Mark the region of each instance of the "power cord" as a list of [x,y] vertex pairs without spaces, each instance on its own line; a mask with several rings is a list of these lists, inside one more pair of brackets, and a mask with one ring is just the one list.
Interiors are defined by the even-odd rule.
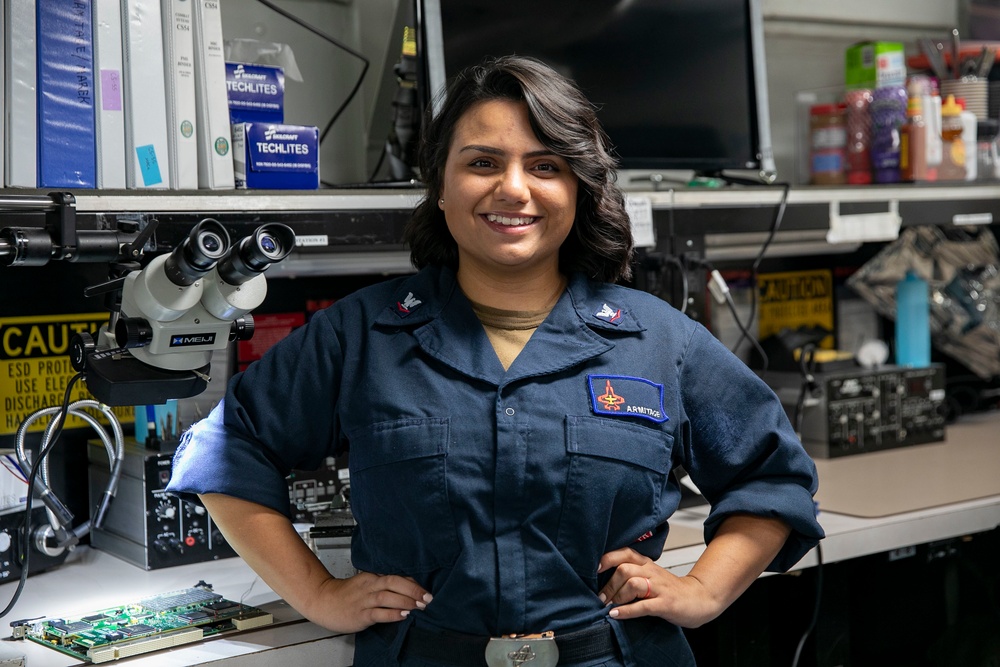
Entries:
[[[743,339],[748,338],[760,356],[762,363],[761,375],[766,374],[769,363],[769,357],[757,340],[748,330],[748,324],[743,323],[738,313],[727,283],[718,270],[714,269],[710,263],[702,261],[703,265],[711,271],[708,285],[708,289],[717,303],[728,307],[741,333],[741,337],[731,349],[734,353]],[[751,313],[750,322],[753,318],[753,314]]]
[[766,252],[773,241],[781,225],[786,208],[790,187],[790,183],[780,183],[782,194],[777,208],[773,217],[768,235],[752,265],[751,272],[751,305],[749,318],[745,325],[740,326],[742,333],[733,350],[737,349],[746,338],[751,338],[759,352],[759,347],[749,333],[749,329],[757,315],[757,292],[758,270]]
[[799,367],[802,378],[801,386],[794,410],[793,417],[793,422],[796,434],[801,438],[801,428],[803,417],[803,412],[807,395],[816,396],[819,390],[815,377],[815,353],[817,348],[815,344],[809,343],[799,348]]
[[817,543],[815,548],[817,556],[816,575],[816,591],[813,611],[808,625],[801,637],[795,651],[791,667],[797,667],[806,641],[813,631],[818,622],[821,607],[823,580],[823,560],[821,544]]
[[[88,399],[70,402],[73,386],[84,376],[81,372],[71,378],[67,385],[62,404],[58,406],[40,408],[29,415],[21,423],[16,434],[16,452],[21,470],[30,469],[26,482],[27,488],[23,521],[19,530],[19,552],[17,556],[21,569],[18,586],[8,604],[0,614],[0,618],[6,616],[17,602],[23,590],[30,568],[31,542],[33,538],[31,522],[33,501],[36,490],[45,504],[49,515],[49,532],[41,537],[47,542],[52,539],[54,548],[60,549],[71,548],[94,527],[101,526],[117,490],[124,456],[124,437],[122,427],[115,414],[109,407]],[[94,517],[75,528],[70,527],[74,516],[59,500],[48,486],[47,459],[62,433],[66,418],[71,414],[85,421],[97,432],[107,451],[110,463],[111,473],[103,495],[92,513]],[[45,415],[54,415],[43,434],[38,456],[32,463],[29,459],[25,438],[30,425]],[[97,409],[108,419],[112,427],[114,442],[94,416],[84,411],[84,408]]]
[[369,60],[362,54],[354,50],[340,41],[278,6],[268,0],[256,0],[261,4],[347,53],[362,62],[362,69],[353,87],[346,98],[325,126],[320,135],[320,145],[324,141],[330,130],[360,89],[370,65]]
[[9,603],[0,613],[0,618],[6,616],[14,606],[19,598],[27,579],[30,560],[30,519],[32,511],[32,501],[34,493],[34,485],[41,466],[41,461],[49,454],[61,434],[70,402],[72,387],[84,376],[79,372],[68,381],[62,405],[62,411],[53,420],[54,428],[52,436],[47,443],[41,447],[37,458],[32,465],[28,476],[24,519],[21,527],[20,552],[17,557],[21,567],[21,571],[18,585]]

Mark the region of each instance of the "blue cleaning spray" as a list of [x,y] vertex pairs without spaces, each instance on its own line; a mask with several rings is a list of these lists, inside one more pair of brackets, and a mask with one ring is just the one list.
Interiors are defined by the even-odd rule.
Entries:
[[904,279],[899,281],[896,288],[896,324],[895,329],[896,351],[896,364],[900,366],[915,367],[926,367],[930,365],[930,346],[929,297],[928,283],[910,269]]

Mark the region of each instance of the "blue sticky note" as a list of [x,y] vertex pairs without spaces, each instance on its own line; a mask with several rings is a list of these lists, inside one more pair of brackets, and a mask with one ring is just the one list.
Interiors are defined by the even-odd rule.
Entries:
[[158,184],[162,182],[161,174],[154,145],[137,146],[135,150],[144,186],[150,186]]

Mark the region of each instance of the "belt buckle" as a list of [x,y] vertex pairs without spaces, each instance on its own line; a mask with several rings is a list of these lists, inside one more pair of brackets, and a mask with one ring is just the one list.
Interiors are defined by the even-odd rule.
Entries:
[[556,667],[559,656],[558,646],[555,641],[553,632],[527,635],[513,635],[490,638],[485,651],[485,657],[488,667]]

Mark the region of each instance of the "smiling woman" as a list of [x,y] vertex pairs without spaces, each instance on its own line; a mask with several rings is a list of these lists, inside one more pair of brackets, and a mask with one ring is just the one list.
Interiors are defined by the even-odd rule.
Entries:
[[[459,269],[459,252],[450,218],[445,219],[452,195],[444,193],[446,180],[452,188],[465,181],[449,181],[460,167],[482,184],[493,184],[496,211],[479,202],[475,213],[491,213],[512,219],[542,213],[530,207],[542,205],[542,194],[556,208],[562,206],[551,199],[555,190],[570,199],[569,209],[558,214],[569,215],[571,230],[559,247],[557,267],[565,276],[577,270],[597,280],[613,282],[630,278],[633,253],[631,230],[621,191],[615,185],[615,162],[593,106],[571,81],[557,74],[546,65],[530,58],[504,58],[489,66],[473,67],[457,75],[443,93],[445,102],[434,117],[429,106],[421,134],[420,171],[427,188],[427,198],[417,208],[405,236],[416,267],[437,264]],[[530,193],[529,185],[538,188],[539,201],[526,205],[517,201]],[[472,137],[480,133],[491,133],[496,145]],[[514,166],[522,173],[511,173]]]
[[[816,474],[773,392],[703,327],[654,296],[613,284],[629,276],[633,245],[622,193],[615,184],[614,164],[592,106],[573,83],[538,61],[512,56],[488,61],[457,76],[436,116],[425,124],[419,163],[428,188],[405,232],[418,273],[362,289],[321,311],[230,382],[223,404],[181,437],[168,492],[201,498],[227,539],[271,587],[310,620],[337,631],[355,633],[355,666],[441,667],[451,665],[562,667],[687,667],[695,663],[681,628],[700,625],[719,615],[763,570],[786,571],[823,536],[815,516]],[[349,451],[353,516],[352,577],[335,580],[293,531],[284,476],[290,469],[309,469]],[[688,576],[678,577],[657,565],[681,491],[671,470],[682,465],[713,506],[705,527],[708,546]]]
[[456,126],[445,168],[445,178],[438,203],[445,216],[447,226],[458,247],[459,260],[457,273],[459,284],[470,299],[484,305],[515,310],[530,310],[551,305],[553,294],[561,290],[564,281],[559,271],[559,250],[573,226],[576,206],[577,178],[565,160],[549,150],[534,136],[526,103],[508,100],[492,100],[479,103],[469,109]]

